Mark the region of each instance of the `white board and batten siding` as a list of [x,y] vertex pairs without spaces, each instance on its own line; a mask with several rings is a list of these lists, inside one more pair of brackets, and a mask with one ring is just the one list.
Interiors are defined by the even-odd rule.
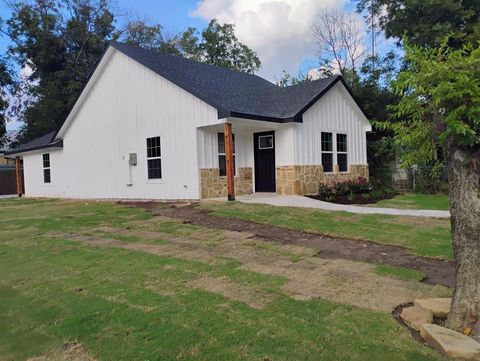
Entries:
[[[26,196],[44,196],[78,198],[183,199],[199,199],[197,146],[197,127],[218,123],[217,110],[117,50],[110,48],[103,60],[108,63],[101,66],[102,70],[91,78],[88,94],[77,107],[67,129],[63,133],[64,149],[45,151],[24,154]],[[162,180],[148,180],[146,138],[161,136]],[[50,153],[51,163],[51,184],[43,184],[42,153]],[[129,166],[129,153],[137,153],[137,166]]]
[[[371,131],[371,125],[363,113],[340,81],[303,114],[303,123],[296,123],[294,135],[294,164],[303,165],[321,165],[321,133],[326,132],[347,134],[347,142],[348,164],[367,164],[367,155],[366,132]],[[336,141],[334,135],[333,142],[333,150],[336,151]]]

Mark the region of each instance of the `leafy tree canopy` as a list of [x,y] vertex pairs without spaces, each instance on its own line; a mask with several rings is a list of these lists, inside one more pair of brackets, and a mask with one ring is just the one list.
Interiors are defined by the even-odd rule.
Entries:
[[391,107],[394,117],[397,121],[390,123],[383,123],[385,127],[392,129],[395,133],[395,141],[405,149],[404,160],[406,165],[411,165],[419,161],[426,162],[435,158],[437,143],[444,147],[453,144],[462,147],[475,157],[480,157],[480,48],[469,45],[464,45],[458,50],[449,48],[447,39],[438,49],[425,49],[415,45],[405,44],[405,57],[409,67],[402,71],[394,82],[396,92],[401,97],[399,103]]
[[50,0],[37,0],[30,3],[20,1],[10,4],[13,14],[7,21],[5,31],[13,42],[9,52],[21,66],[28,65],[32,73],[19,87],[23,93],[17,94],[20,99],[15,110],[15,116],[24,121],[20,142],[25,141],[42,135],[59,127],[65,118],[88,76],[104,49],[115,33],[114,16],[108,0],[66,0],[61,2]]
[[198,45],[200,56],[203,61],[209,64],[242,71],[249,73],[253,73],[260,68],[261,63],[256,53],[238,40],[234,32],[234,26],[231,24],[220,25],[215,18],[209,24],[202,32],[202,39]]
[[9,104],[8,99],[8,95],[7,91],[12,82],[10,73],[6,59],[0,57],[0,149],[3,147],[7,140],[6,137],[6,119],[5,114],[7,110]]
[[446,35],[451,35],[449,45],[458,48],[465,43],[476,43],[480,38],[480,1],[474,0],[358,0],[357,8],[361,13],[365,10],[374,14],[379,21],[380,26],[387,37],[400,39],[404,36],[413,44],[425,47],[438,47]]
[[256,53],[238,40],[235,34],[233,24],[219,24],[217,20],[213,19],[201,33],[196,29],[191,27],[182,33],[168,36],[164,31],[161,25],[148,25],[144,22],[139,21],[130,23],[127,27],[122,39],[127,43],[162,52],[179,56],[213,65],[227,68],[248,73],[253,73],[260,68],[261,63]]

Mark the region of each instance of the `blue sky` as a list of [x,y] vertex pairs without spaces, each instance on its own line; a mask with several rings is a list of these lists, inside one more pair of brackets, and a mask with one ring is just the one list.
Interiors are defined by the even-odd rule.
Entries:
[[[181,31],[187,27],[192,26],[200,28],[204,27],[207,21],[197,17],[192,17],[187,14],[195,10],[198,0],[156,0],[117,0],[117,6],[120,13],[133,16],[137,15],[150,21],[160,23],[173,32],[177,32]],[[3,1],[0,1],[0,18],[4,19],[8,18],[10,14],[10,10]],[[5,37],[0,37],[0,52],[4,53],[9,43]]]
[[118,0],[118,7],[133,15],[137,15],[145,18],[153,22],[157,22],[161,24],[171,31],[175,32],[179,32],[188,27],[193,26],[199,28],[204,27],[207,22],[206,20],[196,17],[189,16],[189,14],[195,10],[198,0],[156,0]]

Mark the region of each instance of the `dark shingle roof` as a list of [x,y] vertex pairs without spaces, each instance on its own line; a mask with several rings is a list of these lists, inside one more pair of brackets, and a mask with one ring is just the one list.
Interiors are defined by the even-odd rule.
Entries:
[[63,140],[54,141],[54,136],[55,138],[56,131],[54,131],[33,140],[27,143],[21,145],[5,153],[6,155],[10,154],[14,154],[46,148],[59,147],[63,147]]
[[329,88],[341,78],[336,76],[309,82],[299,85],[282,88],[258,76],[189,60],[117,42],[112,42],[111,46],[155,72],[216,108],[219,113],[219,118],[232,116],[262,119],[278,122],[301,121],[298,117],[304,108],[308,106],[316,97]]

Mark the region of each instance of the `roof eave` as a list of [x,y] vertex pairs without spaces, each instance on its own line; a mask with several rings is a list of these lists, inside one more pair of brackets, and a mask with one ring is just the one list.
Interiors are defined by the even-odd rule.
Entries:
[[50,143],[46,145],[37,146],[23,149],[18,149],[20,150],[13,149],[9,151],[4,153],[4,155],[10,155],[17,156],[26,153],[44,149],[50,149],[55,148],[59,149],[63,148],[63,139],[61,139],[54,142]]
[[286,118],[275,117],[265,116],[253,114],[249,114],[238,112],[230,112],[230,116],[233,117],[237,118],[254,120],[270,122],[277,123],[282,123],[297,122],[298,120],[293,117],[284,117]]

